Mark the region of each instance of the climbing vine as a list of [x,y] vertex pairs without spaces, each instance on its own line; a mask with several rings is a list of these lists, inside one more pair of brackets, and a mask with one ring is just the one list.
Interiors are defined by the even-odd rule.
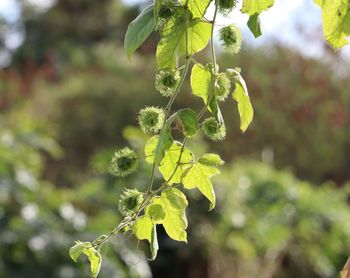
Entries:
[[[166,107],[146,107],[139,112],[138,121],[141,129],[144,133],[152,136],[145,145],[145,161],[151,165],[151,170],[145,193],[135,189],[126,189],[119,198],[119,211],[124,218],[113,230],[91,242],[78,241],[69,251],[71,257],[75,262],[82,253],[90,259],[91,277],[97,277],[101,266],[102,259],[99,250],[112,236],[129,231],[139,240],[147,240],[150,245],[151,261],[156,258],[158,249],[157,234],[157,225],[162,225],[170,238],[179,241],[187,242],[187,226],[186,209],[189,203],[184,192],[197,188],[209,201],[209,211],[215,207],[215,195],[211,178],[220,173],[219,169],[224,163],[218,154],[206,153],[196,157],[187,144],[200,129],[208,139],[215,141],[223,141],[226,134],[225,122],[219,106],[230,97],[236,102],[240,119],[240,128],[244,133],[251,123],[254,114],[247,87],[239,68],[233,68],[222,71],[217,63],[214,39],[215,34],[214,29],[218,24],[218,13],[226,17],[237,5],[237,0],[155,0],[153,4],[145,8],[135,20],[130,23],[125,37],[124,48],[126,56],[130,59],[134,53],[153,31],[159,31],[160,37],[156,52],[157,72],[155,79],[155,88],[164,97],[170,98]],[[350,23],[349,0],[314,0],[323,10],[323,27],[326,39],[336,50],[347,43],[346,38],[350,32]],[[136,171],[140,159],[133,150],[126,147],[115,153],[111,160],[109,173],[117,177],[125,177]],[[274,4],[274,0],[243,0],[241,11],[249,16],[247,24],[254,36],[258,37],[262,34],[259,15]],[[224,50],[233,55],[239,52],[242,42],[242,34],[237,26],[231,24],[226,26],[220,26],[218,36]],[[172,109],[175,99],[182,91],[182,86],[189,72],[192,96],[202,98],[203,106],[201,110],[195,111],[187,107],[176,111]],[[204,49],[209,43],[211,52],[210,59],[205,65],[197,62],[194,55]],[[174,140],[172,133],[174,126],[182,133],[182,140]],[[160,184],[156,183],[154,177],[158,170],[164,179]],[[212,13],[206,11],[212,6]],[[211,18],[206,17],[211,14]]]

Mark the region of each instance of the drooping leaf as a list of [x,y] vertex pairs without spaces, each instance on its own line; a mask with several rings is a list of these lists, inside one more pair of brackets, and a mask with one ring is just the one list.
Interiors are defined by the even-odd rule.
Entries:
[[169,237],[175,240],[187,242],[187,235],[186,231],[187,225],[187,218],[185,212],[186,207],[188,206],[188,202],[186,197],[179,189],[173,188],[168,188],[162,192],[160,198],[154,198],[153,204],[158,204],[162,206],[165,212],[165,216],[163,220],[159,222],[163,225]]
[[83,251],[83,252],[88,258],[90,262],[90,266],[91,276],[92,278],[96,278],[98,275],[100,271],[102,260],[102,258],[100,254],[95,248],[91,247],[89,248],[85,248]]
[[216,202],[215,197],[215,193],[210,178],[220,173],[220,172],[217,168],[203,164],[198,161],[190,168],[188,170],[182,180],[184,187],[188,189],[198,188],[200,191],[211,203],[209,207],[210,210],[214,208]]
[[156,229],[156,226],[152,221],[149,215],[146,214],[136,220],[132,227],[132,230],[135,236],[140,240],[146,240],[149,242],[150,246],[151,256],[150,260],[154,260],[156,258],[158,249],[159,249],[158,244]]
[[[188,49],[188,55],[192,55],[202,50],[208,43],[210,36],[211,24],[195,19],[189,19],[190,16],[186,10],[167,22],[161,33],[161,38],[158,44],[156,54],[158,68],[176,68],[177,64],[178,58],[186,54],[187,50]],[[187,26],[188,28],[187,37],[186,32]],[[186,45],[186,41],[188,45],[187,49]]]
[[158,241],[157,236],[156,225],[153,225],[151,240],[150,246],[151,254],[151,258],[148,260],[152,261],[156,259],[157,253],[159,249]]
[[221,159],[219,155],[212,153],[208,153],[206,154],[205,154],[201,157],[200,157],[198,161],[202,164],[208,166],[220,166],[224,165],[225,162]]
[[237,102],[238,106],[238,110],[240,117],[240,129],[244,132],[246,131],[253,119],[254,113],[254,111],[250,101],[250,97],[249,96],[247,87],[245,82],[241,75],[237,72],[237,80],[235,83],[235,89],[232,94],[233,99]]
[[199,64],[195,64],[192,69],[190,80],[192,92],[195,95],[202,98],[205,104],[208,102],[208,98],[213,88],[212,79],[212,74],[209,68],[208,68],[203,65]]
[[243,0],[243,3],[241,11],[243,13],[245,13],[249,15],[259,14],[263,11],[268,9],[273,6],[274,2],[274,0]]
[[[192,12],[193,18],[201,18],[204,16],[207,9],[211,1],[209,0],[188,0],[188,7],[191,12]],[[185,4],[186,0],[181,0],[179,1],[183,4]]]
[[198,129],[198,122],[197,115],[192,109],[186,108],[188,109],[183,109],[177,112],[178,119],[182,129],[183,134],[188,137],[191,137],[195,135]]
[[258,13],[254,13],[256,14],[250,16],[248,21],[247,24],[247,25],[254,36],[256,38],[260,37],[262,35],[260,23],[259,14]]
[[101,267],[102,259],[102,258],[98,250],[96,250],[90,242],[80,242],[78,241],[72,248],[71,246],[69,253],[72,259],[76,262],[78,258],[81,254],[83,254],[87,256],[90,262],[90,266],[91,276],[92,278],[96,278],[98,275]]
[[156,22],[154,14],[154,5],[150,5],[143,10],[138,17],[135,18],[129,25],[125,36],[124,43],[124,51],[129,60],[133,54],[149,36],[155,29],[156,25]]
[[314,0],[314,2],[320,6],[322,10],[322,16],[323,30],[325,38],[335,50],[336,50],[349,43],[348,39],[346,38],[350,36],[350,2],[347,0]]

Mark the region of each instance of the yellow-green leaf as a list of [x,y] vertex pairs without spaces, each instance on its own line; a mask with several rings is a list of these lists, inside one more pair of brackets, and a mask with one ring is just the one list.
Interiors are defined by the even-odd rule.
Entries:
[[237,79],[235,83],[235,89],[232,94],[233,99],[237,102],[239,115],[240,115],[240,129],[244,132],[246,131],[253,119],[254,115],[254,111],[250,101],[250,96],[249,98],[248,90],[246,84],[244,80],[238,72],[237,73]]
[[153,224],[151,218],[147,215],[141,217],[136,220],[132,227],[132,230],[135,236],[140,240],[148,240],[150,244],[151,243]]
[[249,15],[254,15],[255,13],[259,14],[263,11],[269,9],[274,4],[274,0],[243,0],[243,3],[241,11],[243,13],[245,13]]
[[[178,58],[186,54],[188,49],[188,55],[192,55],[202,50],[208,43],[210,36],[211,24],[194,19],[190,20],[187,12],[183,12],[183,14],[179,14],[176,18],[170,20],[164,27],[161,34],[161,38],[158,44],[156,54],[158,68],[176,68],[177,64]],[[187,37],[186,32],[187,26],[188,28]],[[185,22],[188,21],[188,24]]]
[[350,36],[350,2],[347,0],[315,0],[315,3],[319,5],[322,10],[322,14],[323,30],[325,38],[335,50],[336,50],[349,43],[348,39],[346,38]]
[[186,197],[179,189],[173,188],[169,188],[164,190],[159,198],[154,198],[153,204],[158,204],[162,206],[165,213],[163,220],[159,221],[163,226],[169,237],[175,240],[187,242],[187,236],[186,229],[188,224],[187,219],[185,212],[186,207],[188,206],[188,202]]
[[[193,18],[201,18],[204,16],[207,9],[211,1],[209,0],[188,0],[188,7],[191,12],[192,12]],[[184,5],[186,2],[186,0],[180,0],[180,3],[181,1]]]
[[200,191],[211,203],[209,209],[213,209],[215,206],[215,193],[210,178],[220,173],[220,172],[217,168],[205,165],[200,163],[201,162],[196,162],[186,173],[182,181],[185,188],[189,189],[198,188]]
[[192,69],[190,80],[192,91],[193,94],[197,96],[202,98],[205,104],[207,103],[209,94],[213,88],[212,81],[212,76],[211,72],[208,68],[201,64],[195,64]]

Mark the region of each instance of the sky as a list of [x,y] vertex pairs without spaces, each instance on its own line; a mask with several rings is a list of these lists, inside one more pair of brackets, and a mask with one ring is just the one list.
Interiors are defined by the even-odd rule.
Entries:
[[[322,36],[322,32],[321,11],[319,7],[314,4],[312,0],[276,0],[274,6],[260,16],[263,34],[260,38],[255,39],[246,26],[248,16],[243,14],[237,9],[226,18],[222,17],[219,18],[219,24],[226,24],[233,23],[242,28],[244,40],[252,46],[262,46],[267,44],[272,41],[278,41],[288,46],[298,50],[307,56],[315,57],[319,57],[323,55],[322,41],[318,39]],[[15,0],[0,0],[0,15],[4,16],[10,22],[16,21],[20,15],[19,10],[15,3]],[[50,7],[56,0],[25,0],[45,10]],[[350,59],[350,46],[346,46],[340,51],[342,59]],[[19,38],[13,35],[10,38],[8,43],[14,47],[20,43]],[[125,4],[130,5],[146,2],[141,0],[124,0]],[[209,8],[207,15],[210,19],[210,15],[213,11],[213,7]],[[303,35],[303,33],[313,35],[310,37]],[[240,7],[241,3],[237,5]]]

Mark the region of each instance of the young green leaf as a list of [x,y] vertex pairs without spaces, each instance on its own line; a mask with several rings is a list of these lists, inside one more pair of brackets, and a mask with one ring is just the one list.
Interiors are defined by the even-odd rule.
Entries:
[[84,242],[77,241],[75,245],[70,248],[69,253],[69,254],[73,261],[77,262],[78,257],[80,256],[83,251],[85,244],[84,246]]
[[156,23],[154,12],[154,5],[150,5],[143,10],[138,17],[135,18],[129,25],[125,36],[124,43],[124,51],[129,60],[133,54],[149,36],[155,29]]
[[243,3],[241,11],[243,13],[245,13],[249,15],[254,15],[255,13],[259,14],[263,11],[268,9],[273,6],[274,2],[274,0],[243,0]]
[[346,0],[315,0],[316,4],[317,4],[321,7],[322,11],[323,32],[326,39],[335,50],[336,50],[349,43],[347,39],[350,35],[350,2]]
[[177,116],[179,121],[179,123],[182,129],[183,134],[188,137],[191,137],[195,135],[198,129],[198,122],[197,115],[192,109],[186,108],[188,109],[183,109],[177,112]]
[[204,165],[209,166],[220,166],[224,165],[225,162],[221,159],[219,155],[212,153],[206,153],[208,154],[204,154],[201,158],[199,158],[198,162]]
[[101,267],[102,259],[101,255],[100,254],[96,249],[91,246],[92,247],[86,248],[83,251],[83,252],[88,258],[90,262],[91,277],[94,278],[96,278],[98,275]]
[[69,253],[72,259],[76,262],[78,257],[82,254],[85,254],[88,258],[90,262],[91,278],[96,278],[98,275],[101,267],[102,259],[102,258],[99,252],[94,248],[90,242],[79,242],[78,240],[74,246],[70,248]]
[[215,206],[215,193],[210,178],[220,173],[220,172],[217,168],[203,164],[198,161],[190,168],[186,172],[184,176],[182,181],[185,188],[189,189],[198,188],[201,192],[210,202],[209,210],[212,210]]
[[[161,38],[158,44],[156,54],[158,68],[176,68],[177,64],[178,58],[186,54],[188,49],[188,55],[192,55],[202,50],[208,43],[210,36],[211,24],[199,20],[193,19],[191,21],[189,12],[185,10],[176,17],[168,21],[161,32]],[[186,34],[186,29],[187,31],[187,37]]]
[[188,202],[186,197],[179,189],[173,188],[168,188],[162,192],[160,198],[153,198],[153,204],[157,204],[161,205],[164,209],[165,215],[164,219],[160,222],[163,226],[169,237],[175,240],[187,242],[187,235],[186,231],[187,225],[187,218],[185,212],[186,207],[188,206]]
[[254,36],[256,38],[260,37],[262,35],[260,23],[259,14],[258,13],[254,13],[256,14],[250,16],[248,21],[247,24],[247,25]]

